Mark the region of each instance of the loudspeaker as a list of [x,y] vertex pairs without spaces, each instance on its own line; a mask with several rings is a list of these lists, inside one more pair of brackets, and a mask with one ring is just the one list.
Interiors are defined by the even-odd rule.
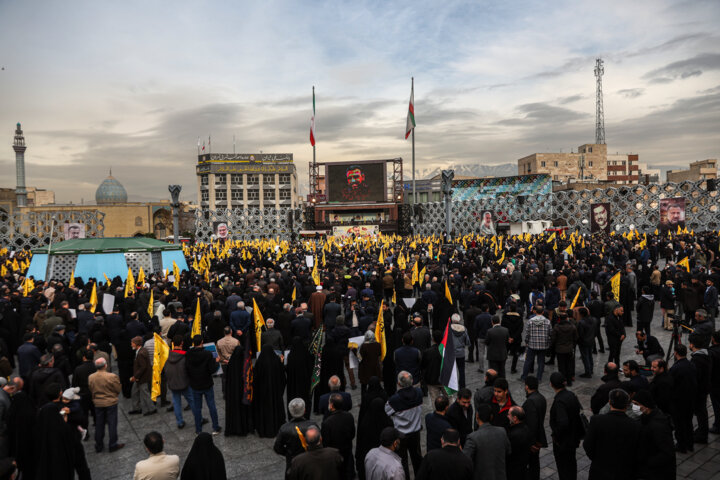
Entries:
[[715,191],[716,189],[716,179],[707,179],[706,184],[707,182],[707,191]]
[[315,207],[306,207],[304,212],[305,216],[304,223],[304,228],[311,230],[315,228]]
[[399,210],[398,233],[403,236],[412,235],[412,230],[411,226],[413,209],[411,205],[405,204],[401,204]]

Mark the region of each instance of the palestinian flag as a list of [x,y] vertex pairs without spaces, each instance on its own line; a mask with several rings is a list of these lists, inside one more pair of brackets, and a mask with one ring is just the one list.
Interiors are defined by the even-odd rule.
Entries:
[[454,341],[452,332],[450,331],[451,321],[448,319],[442,342],[438,347],[442,358],[440,377],[440,382],[445,388],[448,395],[451,395],[457,392],[459,388],[458,377],[458,373],[454,349]]
[[409,104],[409,108],[407,118],[405,139],[407,139],[416,126],[414,114],[414,79],[411,88],[411,94]]

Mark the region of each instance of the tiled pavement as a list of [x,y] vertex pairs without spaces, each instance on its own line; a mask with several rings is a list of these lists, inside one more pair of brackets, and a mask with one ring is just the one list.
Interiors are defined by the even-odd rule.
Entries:
[[[184,412],[187,427],[178,431],[173,414],[161,409],[157,415],[147,417],[126,415],[130,408],[130,400],[121,399],[118,428],[120,440],[126,444],[126,448],[111,454],[106,452],[95,454],[92,440],[84,443],[93,478],[105,480],[132,478],[135,462],[148,457],[141,440],[148,431],[155,430],[161,432],[165,439],[167,453],[180,455],[182,464],[195,438],[191,412]],[[229,479],[253,480],[251,479],[283,478],[284,458],[277,455],[272,451],[273,439],[261,439],[254,435],[246,437],[226,437],[222,434],[213,438],[224,455]],[[720,480],[720,436],[710,434],[708,445],[696,445],[694,453],[677,455],[677,478],[687,478],[695,480]],[[570,389],[576,393],[584,407],[589,411],[589,398],[600,383],[599,374],[591,379],[578,378]],[[541,479],[556,479],[557,475],[552,450],[548,448],[541,451]],[[482,383],[482,374],[477,372],[477,364],[467,364],[467,386],[474,392]],[[576,452],[580,479],[587,479],[590,463],[581,446]],[[657,327],[660,323],[659,307],[653,322],[653,335],[657,336],[662,346],[666,349],[670,338],[669,333]],[[634,352],[634,332],[628,328],[628,339],[623,343],[622,360],[638,358]],[[513,375],[509,380],[513,398],[522,403],[525,397],[519,375]],[[548,366],[540,390],[548,399],[548,412],[553,394],[548,382],[549,375],[556,367]],[[215,380],[215,394],[221,425],[224,425],[224,404],[220,390],[220,378]],[[601,372],[607,354],[594,357],[596,372]],[[359,389],[353,391],[354,415],[358,412],[360,398]],[[582,364],[578,356],[576,360],[576,370],[581,373]],[[708,404],[711,426],[713,421],[712,410]],[[429,400],[424,407],[429,412]],[[517,367],[521,371],[522,359]],[[203,415],[208,416],[206,406]],[[209,424],[204,427],[209,432]],[[93,434],[92,427],[89,435]]]

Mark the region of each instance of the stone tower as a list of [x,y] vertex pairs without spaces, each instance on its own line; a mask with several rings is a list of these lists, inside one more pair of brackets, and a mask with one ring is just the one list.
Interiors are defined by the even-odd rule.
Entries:
[[25,140],[23,134],[20,123],[17,123],[14,140],[13,148],[16,155],[16,177],[17,181],[16,192],[16,201],[18,207],[27,207],[27,194],[25,182],[25,176],[24,153],[26,150]]

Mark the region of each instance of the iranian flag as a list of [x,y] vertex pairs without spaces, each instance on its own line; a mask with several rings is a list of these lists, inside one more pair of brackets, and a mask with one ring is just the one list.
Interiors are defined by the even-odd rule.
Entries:
[[438,347],[442,358],[440,377],[440,383],[444,386],[447,393],[451,395],[457,392],[459,388],[458,377],[458,373],[454,349],[454,341],[452,332],[450,331],[451,323],[450,319],[448,319],[442,342]]
[[312,115],[310,121],[310,142],[313,147],[315,146],[315,101],[314,86],[313,89],[313,108]]
[[414,129],[416,125],[415,121],[414,112],[414,78],[411,85],[411,93],[407,118],[405,139],[407,139],[410,134]]

